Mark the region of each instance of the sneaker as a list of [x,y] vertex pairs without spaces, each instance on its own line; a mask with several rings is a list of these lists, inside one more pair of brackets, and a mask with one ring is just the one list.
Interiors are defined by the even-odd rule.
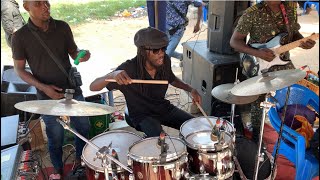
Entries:
[[52,174],[49,176],[49,180],[60,180],[61,179],[61,175],[59,174]]

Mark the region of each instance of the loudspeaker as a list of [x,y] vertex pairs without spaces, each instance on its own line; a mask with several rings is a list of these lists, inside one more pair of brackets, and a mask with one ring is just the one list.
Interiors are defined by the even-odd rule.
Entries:
[[[20,121],[24,121],[28,120],[31,116],[31,114],[26,112],[22,112],[22,111],[16,109],[14,106],[16,103],[26,101],[32,100],[36,100],[37,98],[36,94],[37,92],[35,87],[28,84],[21,79],[20,78],[14,71],[13,66],[4,66],[2,75],[1,84],[1,117],[9,116],[17,114],[19,114]],[[40,116],[36,115],[38,116],[32,118],[35,119],[39,117]],[[25,70],[30,71],[29,67]]]
[[208,38],[207,45],[210,50],[217,53],[224,54],[233,54],[234,52],[229,43],[231,37],[235,26],[237,22],[237,20],[250,5],[250,1],[209,1],[208,16]]
[[221,104],[222,102],[214,98],[211,93],[212,89],[217,86],[223,84],[230,83],[234,83],[236,79],[236,72],[238,67],[237,79],[241,81],[245,79],[240,70],[240,63],[239,54],[227,55],[215,53],[211,52],[207,47],[207,43],[204,39],[200,41],[189,41],[183,44],[183,63],[182,80],[190,85],[194,88],[201,94],[202,98],[202,102],[201,106],[208,115],[215,115],[212,106],[217,101]]

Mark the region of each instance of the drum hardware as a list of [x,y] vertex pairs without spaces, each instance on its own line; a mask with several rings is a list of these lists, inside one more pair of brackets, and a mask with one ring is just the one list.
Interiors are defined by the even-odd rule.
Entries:
[[[105,166],[107,162],[107,158],[114,162],[121,167],[131,173],[133,173],[133,171],[129,168],[127,167],[107,153],[106,152],[108,148],[109,147],[102,146],[104,147],[100,148],[91,142],[89,141],[84,137],[71,128],[70,129],[69,123],[70,125],[70,117],[66,116],[62,116],[62,117],[56,119],[63,127],[64,129],[68,130],[77,136],[81,139],[100,153],[99,156],[101,160],[102,157],[104,167],[108,167],[106,166]],[[109,144],[110,146],[112,145],[110,144]]]
[[262,143],[262,141],[264,129],[264,125],[266,117],[266,114],[267,112],[270,108],[275,106],[275,104],[268,102],[268,99],[270,95],[275,93],[273,92],[269,93],[268,92],[265,96],[265,101],[263,102],[261,102],[260,107],[264,108],[263,109],[262,119],[260,128],[260,132],[259,139],[257,155],[256,160],[256,164],[254,172],[254,176],[253,179],[256,180],[258,176],[259,165],[264,159],[264,155],[265,154],[261,153]]

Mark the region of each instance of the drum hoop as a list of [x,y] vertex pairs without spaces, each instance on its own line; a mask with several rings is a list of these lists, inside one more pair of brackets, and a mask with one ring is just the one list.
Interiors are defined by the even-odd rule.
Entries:
[[[99,167],[93,165],[88,161],[87,160],[83,155],[85,150],[87,146],[90,146],[86,143],[84,147],[83,148],[81,158],[84,163],[91,169],[97,172],[105,173],[104,172],[104,168],[99,166]],[[92,140],[97,139],[97,138],[102,136],[106,134],[119,133],[126,133],[134,135],[142,139],[142,137],[132,132],[124,130],[114,130],[106,132],[97,135],[90,139],[89,141],[92,142]],[[117,172],[119,173],[125,171],[122,168],[118,167],[117,168]],[[110,167],[108,167],[108,171],[111,172],[112,170],[112,168]],[[96,159],[99,160],[101,159]],[[128,150],[127,151],[128,153]]]
[[[183,136],[189,136],[184,134],[183,134],[182,130],[185,125],[189,122],[191,122],[191,121],[200,117],[202,117],[206,118],[204,116],[200,116],[198,117],[196,117],[188,120],[183,123],[180,127],[180,134]],[[226,122],[232,129],[233,131],[234,129],[231,123],[227,121]],[[210,118],[214,118],[218,119],[218,117],[213,116],[209,116],[207,117],[211,120]],[[225,131],[228,132],[230,131]]]
[[[191,144],[191,143],[187,141],[187,138],[192,135],[203,132],[207,132],[210,130],[205,130],[201,131],[197,131],[188,135],[185,138],[184,136],[180,134],[182,138],[185,142],[188,147],[195,150],[213,151],[215,150],[215,146],[213,145],[207,145],[195,144]],[[228,148],[230,144],[226,143],[222,148],[224,149]],[[228,132],[224,132],[231,138],[229,139],[232,139],[232,135]],[[232,144],[232,141],[231,142]]]
[[[142,163],[160,163],[160,159],[159,158],[151,157],[142,157],[131,152],[130,151],[134,145],[135,145],[145,140],[155,139],[155,137],[152,137],[148,138],[142,139],[136,142],[129,147],[128,153],[128,157],[135,161]],[[184,142],[182,139],[175,137],[171,137],[169,138],[177,140],[179,141],[184,145],[183,150],[181,153],[177,152],[175,152],[171,154],[167,155],[166,160],[166,162],[169,162],[178,159],[184,155],[188,154],[187,153],[187,150]]]

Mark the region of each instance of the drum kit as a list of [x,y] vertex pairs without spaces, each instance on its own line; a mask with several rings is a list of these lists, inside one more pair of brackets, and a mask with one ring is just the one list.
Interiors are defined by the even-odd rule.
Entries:
[[[212,91],[212,95],[216,98],[228,104],[232,104],[230,122],[224,119],[211,116],[207,116],[194,118],[187,121],[181,125],[179,138],[170,136],[162,133],[159,137],[143,138],[131,132],[120,130],[113,130],[98,135],[89,140],[84,137],[70,127],[70,116],[93,116],[109,114],[116,110],[112,107],[101,104],[73,100],[73,90],[66,90],[65,98],[61,100],[49,100],[27,101],[18,103],[14,106],[20,110],[32,113],[58,116],[57,121],[65,128],[83,140],[86,144],[83,149],[82,156],[82,165],[86,167],[86,173],[87,179],[150,180],[163,180],[194,179],[198,180],[221,179],[230,179],[236,170],[241,174],[241,168],[235,156],[235,130],[233,122],[234,112],[235,105],[248,104],[258,99],[259,95],[266,94],[266,99],[261,105],[263,112],[262,127],[261,125],[255,171],[253,179],[257,179],[257,171],[259,164],[263,159],[261,151],[262,138],[265,116],[268,108],[273,105],[266,101],[271,92],[291,85],[304,78],[306,74],[303,70],[286,70],[275,72],[267,72],[239,83],[236,77],[235,84],[225,84],[215,87]],[[216,129],[218,138],[214,140],[210,137]],[[243,174],[239,177],[244,177]]]

